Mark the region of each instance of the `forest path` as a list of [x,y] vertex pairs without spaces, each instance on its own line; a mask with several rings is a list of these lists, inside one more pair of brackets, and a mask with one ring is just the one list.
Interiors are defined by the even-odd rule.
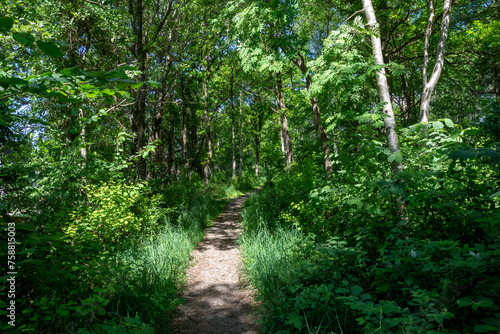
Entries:
[[241,218],[240,214],[242,205],[249,195],[248,194],[232,200],[218,218],[213,222],[214,226],[208,230],[206,236],[192,253],[193,263],[187,272],[187,285],[183,296],[186,300],[185,304],[179,306],[173,322],[172,333],[200,334],[211,333],[223,334],[228,333],[259,333],[255,323],[254,308],[255,303],[249,293],[240,281],[241,256],[236,242],[239,236]]

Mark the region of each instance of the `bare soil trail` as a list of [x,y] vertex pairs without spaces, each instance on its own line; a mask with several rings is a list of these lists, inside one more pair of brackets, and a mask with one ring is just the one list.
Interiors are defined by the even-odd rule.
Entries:
[[207,231],[207,235],[192,253],[193,263],[187,273],[187,285],[183,296],[186,300],[185,304],[179,306],[175,315],[172,328],[172,333],[201,334],[260,333],[255,323],[255,303],[248,290],[240,280],[241,256],[236,242],[240,232],[239,224],[241,220],[240,212],[243,202],[249,196],[248,194],[232,200],[218,218],[213,222],[214,226]]

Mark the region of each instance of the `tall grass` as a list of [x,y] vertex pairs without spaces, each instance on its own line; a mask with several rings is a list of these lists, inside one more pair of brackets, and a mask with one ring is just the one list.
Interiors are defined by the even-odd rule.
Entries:
[[145,323],[152,323],[156,325],[164,325],[169,319],[169,314],[180,301],[176,293],[178,289],[183,282],[185,270],[189,262],[190,253],[195,240],[191,238],[194,234],[186,229],[174,227],[169,223],[159,234],[133,246],[127,250],[118,254],[117,258],[116,275],[119,291],[117,298],[117,311],[122,314],[131,313],[137,313]]
[[293,272],[300,265],[302,258],[296,250],[296,244],[301,238],[300,232],[296,230],[288,230],[279,228],[272,232],[264,229],[251,233],[246,233],[241,236],[239,241],[246,273],[254,288],[258,290],[260,298],[269,302],[275,306],[281,305],[281,289],[283,285],[292,281],[294,277]]
[[[113,302],[117,316],[129,319],[132,316],[138,317],[142,326],[146,326],[159,332],[166,332],[173,315],[176,306],[183,302],[179,296],[179,291],[185,281],[185,270],[189,264],[190,254],[195,245],[203,238],[205,229],[209,224],[211,219],[219,213],[225,205],[225,202],[220,202],[209,196],[199,195],[193,200],[192,204],[182,210],[174,223],[165,218],[164,227],[159,233],[137,241],[127,249],[117,254],[116,262],[111,271],[115,284],[116,293]],[[113,329],[123,327],[117,325]]]
[[261,301],[264,317],[263,332],[275,332],[274,325],[281,323],[286,319],[286,310],[284,306],[287,302],[287,294],[286,287],[292,284],[295,278],[293,273],[303,264],[304,256],[300,249],[301,242],[303,238],[302,233],[295,228],[286,228],[276,227],[273,221],[269,225],[263,217],[261,201],[267,198],[261,194],[256,194],[249,198],[242,213],[244,232],[239,240],[243,261],[245,274],[252,286],[257,291],[257,299]]
[[[317,280],[315,272],[317,268],[315,262],[314,242],[312,236],[307,237],[295,227],[291,226],[284,227],[265,210],[267,202],[271,200],[272,190],[266,189],[250,197],[246,202],[242,213],[244,232],[239,241],[242,254],[245,275],[256,291],[257,299],[261,302],[263,329],[263,333],[288,333],[292,332],[309,333],[326,333],[324,328],[329,327],[332,322],[328,299],[323,297],[324,293],[323,280]],[[312,284],[312,290],[307,286]],[[331,294],[328,290],[325,294]]]

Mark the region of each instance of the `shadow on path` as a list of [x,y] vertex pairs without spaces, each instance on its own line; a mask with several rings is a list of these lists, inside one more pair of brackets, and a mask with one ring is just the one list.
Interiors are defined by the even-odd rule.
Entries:
[[207,235],[192,253],[194,264],[187,270],[188,279],[184,297],[187,303],[179,306],[174,320],[172,329],[173,333],[184,333],[188,334],[201,333],[216,333],[220,334],[229,333],[259,333],[255,321],[254,311],[255,303],[239,279],[239,269],[241,265],[240,252],[236,243],[240,232],[239,227],[241,206],[249,194],[232,200],[220,216],[213,222],[214,226],[207,231]]

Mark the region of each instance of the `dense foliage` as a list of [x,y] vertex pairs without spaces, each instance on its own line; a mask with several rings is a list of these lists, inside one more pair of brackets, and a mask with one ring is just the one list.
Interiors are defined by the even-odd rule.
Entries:
[[[0,256],[8,263],[1,275],[0,330],[24,332],[164,333],[178,303],[190,251],[228,198],[252,190],[265,177],[264,189],[250,198],[243,213],[245,232],[241,239],[246,274],[261,304],[264,333],[363,333],[498,332],[500,328],[500,209],[500,58],[500,3],[492,0],[455,1],[445,0],[278,1],[136,0],[8,0],[0,5],[0,209],[1,215]],[[7,308],[13,300],[16,307],[14,323]]]

